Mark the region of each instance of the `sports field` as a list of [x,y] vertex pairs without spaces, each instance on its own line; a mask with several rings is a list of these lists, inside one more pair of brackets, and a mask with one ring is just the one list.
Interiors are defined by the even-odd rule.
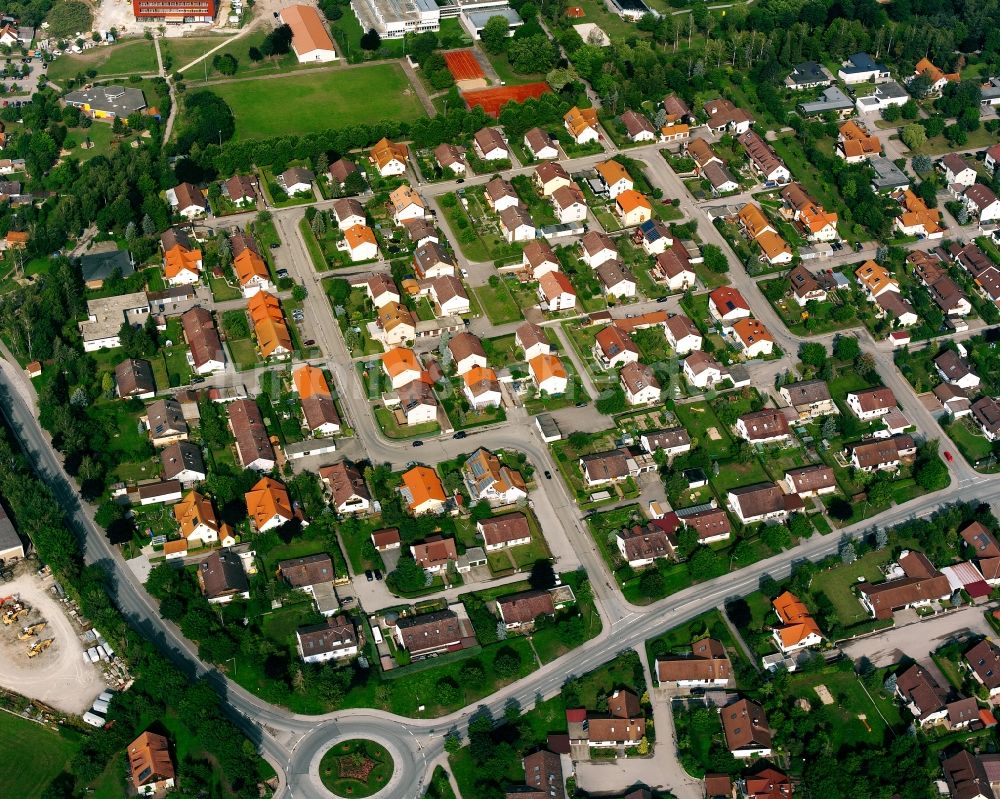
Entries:
[[542,82],[513,86],[500,87],[464,92],[463,97],[470,108],[479,105],[489,114],[493,116],[498,116],[500,109],[509,101],[522,102],[527,99],[539,97],[543,94],[551,91],[549,84]]
[[99,78],[106,76],[156,72],[158,67],[153,43],[143,40],[132,40],[110,46],[93,47],[80,54],[64,54],[55,59],[50,65],[47,71],[48,80],[59,83],[74,77],[80,72],[85,72],[90,69],[96,70]]
[[51,780],[66,767],[76,748],[75,744],[65,738],[61,734],[19,717],[0,710],[0,737],[4,742],[4,757],[0,759],[0,796],[22,799],[37,799]]
[[482,69],[472,50],[465,49],[447,52],[443,54],[447,67],[456,81],[475,80],[485,78]]
[[236,117],[236,138],[263,138],[291,134],[302,134],[380,120],[412,120],[424,115],[421,104],[401,67],[396,64],[380,64],[358,68],[308,72],[279,78],[260,78],[207,84],[206,88],[222,97],[231,107]]

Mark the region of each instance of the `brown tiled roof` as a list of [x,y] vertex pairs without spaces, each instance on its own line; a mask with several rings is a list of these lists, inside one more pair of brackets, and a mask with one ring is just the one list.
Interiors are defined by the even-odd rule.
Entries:
[[342,461],[320,469],[320,476],[330,487],[334,506],[342,504],[356,495],[370,500],[371,496],[361,471],[353,464],[347,461]]
[[985,638],[967,651],[965,655],[965,660],[981,681],[984,686],[991,690],[1000,688],[1000,647],[987,638]]
[[211,312],[201,306],[197,306],[185,312],[181,317],[184,334],[192,355],[195,367],[199,367],[212,360],[224,362],[225,358],[220,337],[213,318]]
[[620,116],[620,120],[625,128],[627,133],[631,137],[643,132],[653,133],[655,135],[656,131],[649,119],[642,115],[630,109],[626,111]]
[[675,547],[666,531],[653,526],[642,527],[635,526],[631,528],[621,530],[618,534],[618,538],[622,541],[628,561],[648,559],[668,558],[674,555]]
[[946,706],[947,694],[930,674],[920,664],[913,664],[903,672],[897,675],[896,689],[904,697],[905,701],[910,702],[919,710],[918,717],[922,720],[928,716],[939,711]]
[[524,757],[523,762],[526,783],[530,786],[539,790],[548,799],[565,799],[563,774],[560,757],[551,751],[541,750]]
[[502,135],[498,129],[491,127],[485,127],[474,133],[474,140],[483,153],[488,153],[492,150],[499,149],[510,151]]
[[144,359],[126,359],[117,365],[115,369],[115,380],[119,395],[125,397],[147,393],[155,391],[155,382],[150,362]]
[[682,427],[672,428],[654,431],[645,431],[641,434],[646,438],[653,449],[670,449],[682,446],[689,446],[691,443],[691,439],[686,429]]
[[518,623],[524,624],[532,622],[541,615],[552,615],[555,611],[551,595],[548,591],[540,590],[530,590],[501,597],[496,601],[504,622],[509,624]]
[[298,588],[306,587],[333,581],[335,577],[332,561],[329,555],[324,553],[281,561],[277,566],[280,576],[293,587]]
[[340,184],[345,183],[350,174],[358,172],[357,166],[351,161],[344,158],[340,158],[329,165],[328,169],[330,176]]
[[337,615],[321,624],[298,628],[297,635],[303,656],[319,655],[334,651],[358,644],[357,634],[353,623],[347,616]]
[[710,538],[716,536],[727,535],[731,533],[732,529],[728,514],[722,508],[714,508],[701,511],[685,516],[681,519],[685,525],[697,531],[700,539]]
[[882,439],[854,446],[852,452],[860,468],[866,468],[875,467],[896,462],[901,458],[900,453],[904,450],[910,449],[913,445],[913,441],[910,436],[900,435],[887,439]]
[[738,498],[739,505],[744,517],[752,517],[784,509],[784,496],[779,487],[772,483],[761,483],[749,486],[734,488],[729,491],[730,496],[734,496]]
[[831,467],[824,465],[815,465],[787,470],[784,477],[790,478],[796,492],[800,493],[819,490],[836,485],[835,473]]
[[636,362],[630,362],[623,367],[620,372],[620,379],[629,393],[634,395],[646,387],[652,387],[659,390],[660,385],[654,373],[652,368],[647,365]]
[[457,615],[452,610],[443,610],[400,619],[397,623],[405,648],[413,653],[442,647],[460,641],[463,637],[463,630]]
[[816,379],[793,383],[782,387],[788,394],[793,406],[806,405],[827,401],[832,398],[828,386],[824,381]]
[[753,441],[783,435],[788,435],[790,431],[785,415],[779,409],[765,408],[758,411],[743,414],[740,419],[747,431],[748,440]]
[[183,471],[190,470],[198,473],[205,474],[205,467],[200,447],[189,441],[180,441],[166,447],[160,452],[164,479],[168,480],[177,478]]
[[939,572],[922,553],[911,552],[899,559],[899,564],[906,576],[874,585],[866,583],[859,586],[858,590],[865,595],[875,610],[876,618],[891,618],[893,610],[924,600],[930,600],[948,596],[951,592],[947,577]]
[[525,322],[516,329],[515,334],[518,343],[523,349],[527,349],[534,345],[539,343],[548,345],[549,341],[543,328],[530,322]]
[[971,409],[974,418],[980,425],[995,435],[1000,432],[1000,401],[993,397],[987,396],[981,398],[972,404]]
[[411,548],[414,559],[421,566],[427,568],[433,566],[447,563],[458,559],[458,554],[454,538],[444,538],[440,536],[433,536],[420,543],[413,544]]
[[605,452],[591,454],[582,457],[583,464],[591,478],[596,480],[607,479],[622,479],[629,475],[626,453],[622,450],[613,450]]
[[976,558],[989,558],[1000,557],[1000,545],[994,535],[982,523],[975,521],[963,528],[959,533],[967,545],[973,549]]
[[490,544],[498,544],[522,539],[531,535],[529,523],[526,516],[520,512],[513,512],[482,520],[478,523],[481,527],[485,543]]
[[386,528],[373,532],[371,537],[374,545],[378,548],[382,548],[388,546],[400,543],[401,540],[398,528]]
[[984,797],[990,797],[994,795],[991,785],[991,781],[983,761],[983,757],[996,757],[992,755],[978,756],[970,754],[967,750],[963,749],[952,756],[944,760],[941,765],[949,791],[949,795],[954,799],[980,799]]
[[548,146],[553,146],[552,137],[548,133],[537,127],[534,127],[526,132],[524,137],[533,155]]
[[178,209],[183,209],[192,206],[206,207],[206,201],[204,196],[199,189],[189,182],[183,182],[174,187],[174,193],[176,197]]
[[730,680],[732,676],[732,666],[723,644],[716,639],[704,638],[691,644],[691,654],[687,656],[669,656],[656,659],[657,678],[659,682],[669,682],[697,680]]
[[852,392],[850,393],[857,396],[859,405],[863,412],[868,412],[895,407],[897,404],[896,399],[891,389],[885,386]]
[[228,549],[214,551],[201,561],[198,566],[198,576],[199,584],[205,596],[210,599],[241,593],[248,591],[248,581],[239,555]]
[[724,707],[720,710],[727,744],[731,751],[742,749],[771,748],[773,735],[763,709],[759,704],[744,698]]
[[170,757],[168,740],[163,736],[146,730],[129,744],[127,752],[132,783],[136,788],[174,779],[175,769]]
[[243,464],[248,464],[259,458],[270,460],[275,460],[275,453],[256,402],[249,399],[238,399],[228,404],[229,420]]

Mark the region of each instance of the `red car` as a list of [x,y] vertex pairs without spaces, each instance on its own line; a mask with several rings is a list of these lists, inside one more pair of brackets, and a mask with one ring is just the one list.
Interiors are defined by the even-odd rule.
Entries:
[[944,457],[948,463],[954,462],[954,458],[950,451],[944,451]]

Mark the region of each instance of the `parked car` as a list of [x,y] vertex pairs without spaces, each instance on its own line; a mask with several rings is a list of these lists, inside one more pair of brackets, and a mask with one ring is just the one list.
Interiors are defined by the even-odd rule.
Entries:
[[370,570],[366,570],[365,572],[365,576],[368,582],[370,582],[374,581],[374,576],[372,571]]
[[550,480],[552,479],[552,475],[550,471],[545,469],[544,474],[545,478]]
[[383,579],[383,575],[381,571],[382,570],[376,569],[374,571],[374,576],[376,581],[380,581]]
[[314,339],[308,339],[303,342],[303,346],[310,347],[315,346],[316,342]]
[[952,463],[950,462],[954,462],[954,458],[951,452],[949,451],[944,451],[944,456],[947,462]]
[[467,432],[465,431],[459,431],[454,434],[453,438],[456,439],[463,439],[467,437]]
[[414,440],[412,443],[412,447],[417,447],[422,446],[424,442],[421,440]]

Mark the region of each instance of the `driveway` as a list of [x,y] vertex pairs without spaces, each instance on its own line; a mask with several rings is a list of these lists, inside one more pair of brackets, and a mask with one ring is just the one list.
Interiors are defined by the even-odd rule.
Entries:
[[857,640],[841,647],[845,654],[854,659],[866,657],[877,666],[881,667],[895,664],[904,654],[937,672],[930,658],[931,653],[949,641],[975,635],[990,635],[994,632],[985,618],[986,606],[971,606],[923,620],[916,620],[877,635]]

